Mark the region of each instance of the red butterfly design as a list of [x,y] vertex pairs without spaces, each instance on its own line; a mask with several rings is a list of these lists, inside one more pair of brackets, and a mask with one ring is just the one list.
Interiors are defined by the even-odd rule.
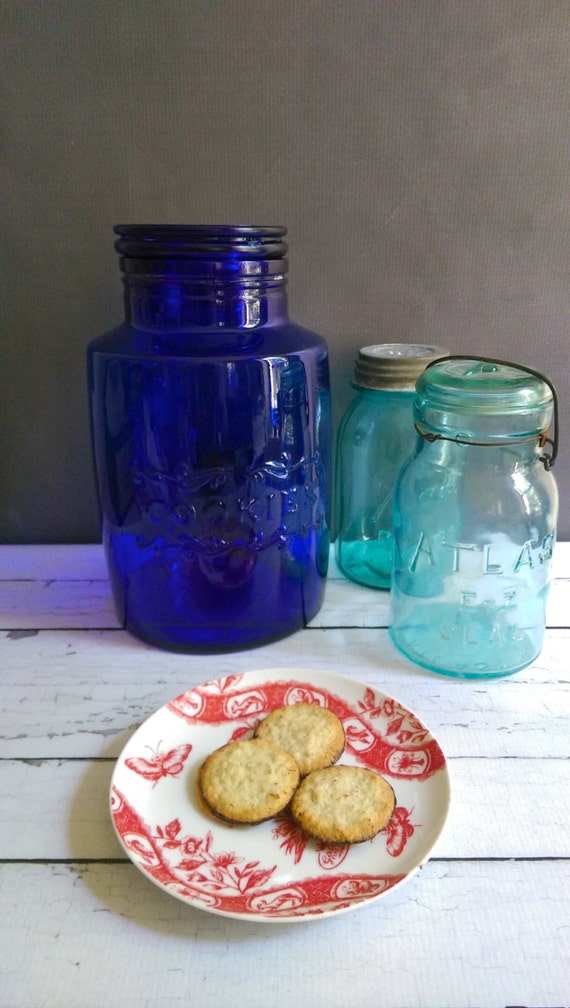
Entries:
[[175,777],[182,772],[186,760],[192,748],[190,744],[182,745],[165,753],[160,752],[160,742],[155,751],[151,750],[152,755],[149,760],[139,757],[125,759],[126,766],[146,779],[154,781],[153,788],[161,778],[169,776]]
[[409,810],[399,805],[395,810],[391,820],[382,832],[387,835],[386,849],[389,854],[394,857],[398,857],[403,851],[409,838],[414,834],[416,828],[410,821],[410,817],[413,810]]

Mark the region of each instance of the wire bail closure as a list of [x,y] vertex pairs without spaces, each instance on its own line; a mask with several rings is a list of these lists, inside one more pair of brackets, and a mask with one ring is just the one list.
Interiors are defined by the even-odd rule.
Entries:
[[[488,357],[478,356],[474,358],[479,362],[511,367],[536,377],[541,380],[550,388],[553,398],[553,418],[554,432],[553,437],[542,435],[538,438],[541,449],[546,445],[551,445],[552,451],[539,455],[538,460],[542,462],[546,471],[550,471],[554,465],[558,454],[559,440],[559,408],[557,391],[552,381],[543,373],[535,369],[506,360]],[[414,424],[416,430],[421,437],[431,442],[438,440],[452,440],[461,443],[458,438],[447,438],[442,434],[427,433],[419,429],[418,425]],[[425,370],[446,361],[470,359],[464,354],[444,356],[430,362]],[[490,446],[491,442],[481,442],[468,441],[464,443],[481,446]],[[492,442],[492,444],[499,446],[502,442]]]

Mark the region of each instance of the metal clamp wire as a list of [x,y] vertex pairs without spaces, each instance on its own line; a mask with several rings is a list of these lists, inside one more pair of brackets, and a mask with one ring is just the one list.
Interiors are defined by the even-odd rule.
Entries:
[[[426,370],[445,361],[458,360],[472,360],[478,362],[495,364],[512,368],[529,374],[540,379],[550,388],[553,398],[554,437],[541,436],[540,441],[541,448],[548,443],[552,448],[551,453],[544,453],[538,457],[547,471],[551,470],[558,455],[559,435],[559,408],[557,391],[552,381],[543,373],[530,367],[506,360],[482,356],[472,357],[465,354],[447,355],[430,362]],[[441,435],[426,435],[422,431],[417,431],[428,440],[446,439]]]

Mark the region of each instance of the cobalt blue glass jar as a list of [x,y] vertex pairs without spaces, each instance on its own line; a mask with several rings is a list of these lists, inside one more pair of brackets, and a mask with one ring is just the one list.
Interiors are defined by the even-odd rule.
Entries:
[[92,435],[106,554],[118,616],[128,630],[153,645],[178,650],[230,650],[253,646],[290,633],[305,625],[321,606],[329,552],[328,504],[330,453],[330,400],[327,347],[324,339],[288,320],[285,289],[287,268],[284,227],[129,225],[114,228],[125,288],[125,323],[89,344],[88,361]]

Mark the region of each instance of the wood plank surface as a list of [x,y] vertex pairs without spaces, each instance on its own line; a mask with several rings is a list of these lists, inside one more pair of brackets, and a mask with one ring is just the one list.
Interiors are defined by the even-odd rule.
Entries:
[[420,670],[399,653],[384,631],[335,628],[325,631],[305,630],[292,637],[255,650],[216,656],[177,655],[151,648],[122,631],[43,631],[29,635],[0,633],[3,715],[0,727],[0,742],[4,757],[117,756],[131,731],[145,718],[179,694],[206,680],[255,669],[303,667],[348,676],[394,696],[417,714],[436,735],[448,755],[568,756],[570,630],[547,630],[543,652],[535,664],[511,677],[484,682],[458,680]]
[[[2,547],[0,554],[0,629],[98,628],[107,629],[119,627],[108,580],[102,547],[94,545],[50,547],[14,546]],[[332,559],[322,607],[309,625],[313,627],[387,627],[390,621],[390,592],[372,590],[344,579]],[[570,579],[567,573],[570,563],[570,543],[558,543],[555,548],[552,583],[547,606],[547,624],[552,627],[566,626],[570,604]]]
[[[514,676],[495,680],[458,681],[420,669],[401,655],[388,638],[389,593],[372,591],[342,579],[332,561],[323,607],[309,627],[288,638],[253,650],[212,656],[174,654],[154,649],[119,629],[101,546],[0,547],[0,659],[1,679],[0,754],[0,1008],[266,1008],[349,1008],[565,1008],[569,1007],[570,835],[570,543],[557,544],[544,647],[535,663]],[[238,921],[193,909],[157,889],[129,862],[115,836],[108,811],[109,784],[116,757],[141,722],[179,693],[210,679],[251,669],[318,670],[347,676],[396,697],[417,714],[439,739],[449,763],[453,796],[448,821],[428,863],[404,885],[357,911],[307,923],[266,924]]]
[[266,1008],[269,1004],[281,1008],[412,1008],[504,1008],[508,1006],[563,1006],[568,1004],[568,870],[551,861],[497,861],[441,862],[433,860],[403,886],[359,911],[309,923],[257,924],[220,917],[190,908],[153,887],[129,864],[8,864],[0,867],[4,930],[2,1008]]

